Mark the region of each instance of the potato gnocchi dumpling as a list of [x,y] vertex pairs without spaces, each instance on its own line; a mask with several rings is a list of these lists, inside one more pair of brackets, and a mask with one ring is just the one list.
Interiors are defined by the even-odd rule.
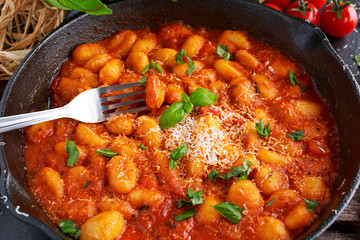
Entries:
[[[24,145],[25,164],[31,190],[41,207],[56,224],[68,223],[81,240],[169,239],[230,240],[244,238],[265,240],[276,239],[282,240],[295,239],[312,224],[329,201],[339,162],[338,139],[334,121],[325,102],[316,91],[310,75],[303,71],[294,59],[289,58],[279,50],[256,40],[240,29],[212,30],[200,27],[195,28],[179,22],[162,24],[156,29],[124,29],[97,43],[85,43],[76,47],[51,84],[50,90],[52,107],[61,107],[68,103],[80,93],[89,89],[111,85],[140,82],[137,87],[104,94],[107,98],[113,96],[111,104],[144,98],[144,102],[117,108],[113,117],[95,124],[64,119],[36,124],[25,129]],[[119,114],[126,110],[146,106],[147,110],[135,113]],[[114,96],[126,93],[135,95],[119,100]],[[296,78],[295,87],[289,75],[292,71]]]
[[121,214],[117,211],[113,210],[114,211],[106,211],[99,214],[87,220],[81,227],[82,233],[81,231],[80,240],[111,240],[119,238],[123,231],[125,227],[125,223],[123,218]]

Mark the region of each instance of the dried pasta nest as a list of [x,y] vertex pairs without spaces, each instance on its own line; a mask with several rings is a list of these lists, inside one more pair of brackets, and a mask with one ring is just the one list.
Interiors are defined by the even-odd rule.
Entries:
[[0,2],[1,13],[0,11],[0,80],[4,80],[9,79],[20,62],[26,54],[30,51],[34,44],[59,25],[63,20],[65,12],[54,7],[41,0],[4,0]]

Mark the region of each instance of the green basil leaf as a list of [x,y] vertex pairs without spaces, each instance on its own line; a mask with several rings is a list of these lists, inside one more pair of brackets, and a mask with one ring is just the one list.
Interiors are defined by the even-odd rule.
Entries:
[[185,57],[188,59],[189,65],[186,71],[186,74],[191,75],[194,71],[196,68],[196,66],[194,62],[187,56]]
[[99,149],[95,151],[98,154],[104,156],[108,158],[111,158],[117,155],[119,153],[110,150],[104,149]]
[[266,127],[264,127],[262,119],[261,120],[260,118],[259,123],[255,123],[256,131],[257,129],[257,134],[261,137],[268,137],[272,130],[269,129],[270,123],[270,122],[268,123]]
[[170,158],[169,161],[169,170],[173,170],[177,165],[177,164],[176,160]]
[[175,56],[176,63],[178,64],[182,64],[186,63],[182,60],[182,57],[186,55],[186,53],[185,49],[181,49]]
[[154,62],[155,61],[151,60],[150,65],[151,67],[159,73],[161,73],[163,71],[159,64]]
[[112,14],[112,10],[110,9],[104,4],[99,0],[58,0],[61,4],[73,10],[79,11],[81,12],[85,12],[91,15],[107,15]]
[[189,102],[191,102],[190,98],[187,94],[183,92],[181,95],[181,101],[185,104]]
[[57,0],[43,0],[46,2],[52,5],[57,8],[67,10],[72,10],[71,8],[67,7],[62,4]]
[[185,116],[187,113],[183,107],[185,105],[181,102],[177,102],[169,106],[169,108],[164,111],[164,112],[161,116],[159,121],[159,125],[161,129],[166,129],[175,125],[181,121]]
[[228,180],[232,178],[232,177],[236,177],[239,173],[240,175],[241,169],[240,170],[239,166],[232,168],[231,171],[226,174],[222,175],[221,175],[216,176],[219,177],[223,179]]
[[231,223],[236,224],[241,220],[241,213],[242,213],[244,209],[233,203],[227,202],[222,202],[222,203],[215,205],[210,205],[215,208],[216,212],[217,211],[223,216],[231,222]]
[[218,175],[218,177],[228,180],[233,177],[238,177],[239,179],[237,180],[246,180],[251,170],[249,167],[250,166],[254,165],[253,164],[252,162],[244,158],[243,165],[232,168],[232,170],[225,175]]
[[144,76],[139,80],[138,84],[139,83],[144,86],[146,85],[147,78],[148,77]]
[[183,199],[181,199],[177,201],[177,207],[180,208],[184,205],[189,206],[191,206],[191,202]]
[[187,154],[188,150],[187,148],[187,144],[186,142],[182,144],[172,151],[170,155],[170,159],[172,159],[176,161],[180,158],[186,154]]
[[211,171],[209,175],[209,177],[210,181],[214,182],[217,176],[218,177],[227,180],[231,179],[233,177],[238,177],[238,180],[246,180],[249,174],[252,170],[248,167],[253,165],[253,163],[252,162],[244,158],[243,165],[232,168],[227,174],[221,175],[218,174],[219,172],[215,170]]
[[169,168],[170,170],[174,169],[177,165],[177,163],[176,161],[183,156],[188,152],[187,145],[187,143],[185,142],[171,152],[169,162]]
[[92,181],[89,181],[82,186],[84,188],[88,186],[91,182]]
[[212,170],[209,175],[209,180],[212,182],[214,182],[216,177],[218,177],[218,175],[219,171],[215,170]]
[[318,202],[316,200],[308,199],[310,200],[304,199],[303,199],[306,204],[307,210],[311,212],[311,211],[315,210],[318,205]]
[[187,218],[194,216],[197,210],[198,209],[191,209],[182,214],[175,216],[174,217],[177,222],[182,221]]
[[360,68],[360,54],[359,54],[355,56],[354,59],[356,62],[356,63]]
[[192,103],[196,106],[206,106],[214,104],[219,97],[219,96],[215,94],[209,90],[204,88],[198,88],[190,95],[190,99]]
[[289,70],[289,77],[290,83],[294,86],[295,86],[297,82],[300,85],[302,93],[306,91],[306,88],[299,82],[301,81],[298,81],[295,75],[292,70]]
[[227,61],[230,60],[232,60],[232,57],[229,51],[227,46],[225,45],[218,44],[215,52],[217,54],[222,58]]
[[305,132],[304,130],[300,130],[296,131],[290,134],[288,134],[289,137],[296,141],[298,141],[302,140],[305,136],[303,136]]
[[189,102],[183,105],[185,106],[183,106],[184,110],[188,113],[191,113],[193,111],[193,107],[194,105],[190,102]]
[[238,166],[238,167],[240,171],[237,175],[239,181],[240,180],[246,180],[249,174],[252,170],[252,169],[248,167],[253,165],[253,163],[252,162],[246,159],[244,159],[243,164],[244,165]]
[[142,144],[140,144],[140,148],[144,150],[149,150]]
[[194,71],[196,67],[194,63],[191,59],[191,58],[186,55],[186,51],[185,49],[181,49],[175,56],[176,63],[178,64],[182,64],[186,63],[181,59],[185,56],[187,59],[189,63],[189,65],[186,71],[186,74],[191,75]]
[[58,224],[60,228],[63,233],[68,234],[72,236],[77,232],[77,228],[75,223],[71,220],[59,220]]
[[266,204],[267,207],[271,206],[274,201],[274,199],[272,199],[267,203]]
[[182,93],[181,96],[181,100],[184,105],[183,107],[184,109],[187,113],[191,113],[193,110],[193,104],[191,102],[190,98],[186,93]]
[[178,200],[177,203],[177,207],[180,208],[184,205],[188,205],[186,206],[189,207],[196,205],[203,204],[203,200],[202,198],[203,192],[204,191],[200,190],[196,192],[192,189],[187,189],[187,194],[186,196],[188,200],[182,199]]
[[68,155],[67,166],[72,167],[76,164],[77,161],[80,154],[80,153],[76,146],[76,143],[66,138],[66,153],[68,153]]
[[203,204],[203,200],[202,195],[203,197],[203,192],[204,191],[200,190],[196,192],[195,191],[191,189],[187,189],[187,197],[191,202],[193,207],[195,205]]

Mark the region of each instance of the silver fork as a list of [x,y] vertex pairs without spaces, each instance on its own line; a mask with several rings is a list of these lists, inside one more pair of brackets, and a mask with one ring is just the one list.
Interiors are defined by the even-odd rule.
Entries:
[[63,107],[41,111],[4,117],[0,118],[0,133],[1,133],[43,122],[61,118],[71,118],[82,122],[93,123],[97,123],[105,121],[105,120],[114,116],[126,113],[134,113],[146,110],[146,106],[110,113],[106,113],[121,107],[137,103],[144,102],[144,98],[137,99],[129,101],[117,103],[112,103],[108,105],[102,104],[110,101],[119,100],[124,98],[141,94],[145,92],[145,90],[122,94],[105,97],[100,97],[100,95],[130,88],[144,86],[139,83],[130,83],[128,84],[114,85],[112,86],[93,89],[88,90],[81,93],[77,96],[69,103]]

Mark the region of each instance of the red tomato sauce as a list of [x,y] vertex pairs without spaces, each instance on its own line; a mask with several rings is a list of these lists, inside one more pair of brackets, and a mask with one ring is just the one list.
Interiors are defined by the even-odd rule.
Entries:
[[[88,220],[103,212],[114,211],[120,212],[124,223],[120,234],[113,232],[104,239],[293,239],[312,223],[331,197],[330,193],[337,173],[339,158],[337,145],[338,139],[334,122],[326,104],[316,91],[311,76],[304,72],[298,64],[275,48],[254,40],[241,31],[217,31],[187,26],[179,23],[161,25],[158,29],[124,30],[98,43],[81,45],[73,51],[73,57],[64,63],[59,75],[55,77],[50,89],[53,107],[63,106],[80,93],[91,88],[139,81],[143,76],[147,77],[145,98],[148,106],[152,111],[146,114],[127,114],[104,123],[88,124],[69,119],[64,119],[38,124],[25,129],[25,163],[31,190],[43,209],[56,224],[60,220],[71,220],[83,231],[79,239],[89,239],[89,228],[102,233],[104,226],[96,225],[89,227]],[[181,100],[181,93],[185,92],[190,96],[197,88],[206,88],[220,97],[210,106],[197,107],[174,127],[164,130],[158,127],[159,119],[168,106]],[[210,171],[216,170],[221,174],[226,174],[234,167],[243,165],[245,159],[253,162],[246,180],[216,178],[212,183],[209,178]],[[231,202],[244,209],[239,222],[235,225],[217,212],[212,206],[223,202]],[[202,190],[203,204],[178,208],[177,201],[186,198],[187,189]],[[173,170],[169,170],[169,155],[182,142],[187,141],[188,153],[177,161],[177,165]],[[67,166],[66,139],[74,141],[80,154],[74,167]],[[185,73],[188,60],[184,57],[184,66],[175,62],[175,56],[182,48],[186,50],[196,67],[192,74]],[[226,45],[233,59],[225,61],[215,52],[218,44]],[[257,133],[255,125],[261,119],[266,127],[269,122],[270,134],[263,138]],[[153,67],[143,75],[139,71],[144,63],[148,64],[152,60],[164,70],[159,74]],[[195,215],[177,223],[174,217],[190,209],[197,209]],[[110,159],[94,152],[99,149],[108,149],[118,154]],[[315,200],[318,204],[314,211],[307,210],[303,199]],[[303,138],[296,141],[287,135],[299,130],[304,130]],[[294,86],[289,79],[289,70],[294,73],[298,82]],[[128,91],[140,90],[145,88],[139,87]],[[303,92],[299,81],[305,88]]]

